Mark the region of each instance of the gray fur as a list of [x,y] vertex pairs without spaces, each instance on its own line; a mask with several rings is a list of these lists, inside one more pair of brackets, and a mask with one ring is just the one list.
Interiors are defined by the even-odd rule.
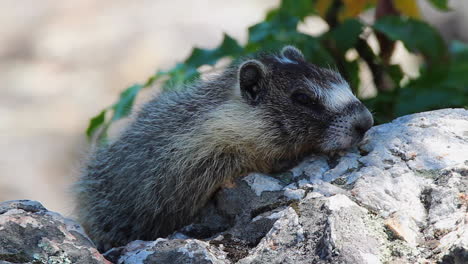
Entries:
[[[296,49],[282,50],[282,55],[267,54],[232,67],[212,80],[204,81],[178,92],[165,93],[147,103],[138,114],[135,120],[114,143],[100,148],[91,155],[79,181],[76,185],[77,214],[86,231],[102,251],[137,239],[150,240],[169,235],[175,230],[189,223],[199,210],[223,183],[254,171],[273,172],[278,161],[295,161],[312,152],[331,151],[348,147],[362,139],[362,133],[353,132],[354,123],[365,123],[367,130],[372,124],[372,118],[358,100],[337,110],[337,106],[328,109],[326,105],[296,103],[294,94],[305,93],[313,100],[319,100],[318,95],[314,94],[314,88],[331,89],[344,82],[338,73],[317,67],[304,61],[302,55]],[[304,83],[304,78],[315,84],[313,89]],[[347,126],[339,134],[337,128],[347,122]],[[287,60],[277,59],[287,54]],[[326,135],[331,130],[334,137]]]

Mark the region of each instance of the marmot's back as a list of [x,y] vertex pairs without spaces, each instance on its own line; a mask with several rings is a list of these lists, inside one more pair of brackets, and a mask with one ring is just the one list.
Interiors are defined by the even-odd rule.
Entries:
[[274,165],[280,160],[296,160],[312,151],[330,151],[349,147],[362,139],[363,134],[372,124],[372,117],[365,107],[353,96],[347,85],[337,73],[308,64],[299,51],[291,47],[287,47],[277,56],[271,54],[243,62],[237,67],[232,67],[213,80],[199,83],[181,92],[168,93],[152,100],[142,108],[135,120],[116,141],[92,154],[80,180],[76,185],[78,217],[85,229],[101,250],[123,245],[135,239],[150,240],[167,235],[191,221],[197,212],[225,181],[253,171],[269,172],[276,169]]

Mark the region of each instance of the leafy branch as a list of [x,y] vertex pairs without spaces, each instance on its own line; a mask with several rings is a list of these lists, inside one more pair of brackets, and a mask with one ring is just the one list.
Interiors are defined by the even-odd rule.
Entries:
[[[447,45],[436,30],[422,20],[416,0],[282,0],[279,7],[268,12],[264,20],[248,28],[248,42],[242,45],[226,33],[219,47],[212,49],[194,48],[189,58],[166,71],[159,70],[144,83],[130,86],[121,93],[118,101],[91,119],[86,133],[89,139],[106,142],[107,132],[112,123],[129,115],[137,95],[144,88],[161,85],[163,92],[182,88],[184,84],[194,82],[202,73],[199,68],[204,65],[214,66],[220,59],[227,58],[232,59],[249,55],[260,50],[277,50],[286,45],[294,45],[302,50],[307,60],[320,66],[337,68],[348,81],[357,95],[361,93],[358,89],[361,82],[359,75],[360,63],[368,64],[378,94],[374,97],[363,101],[374,110],[377,122],[385,122],[401,115],[444,107],[466,107],[468,103],[468,77],[465,73],[468,69],[468,46],[463,43],[457,42]],[[392,65],[390,61],[396,41],[401,41],[410,52],[420,55],[422,59],[419,77],[402,84],[404,74],[399,65]],[[298,31],[298,25],[310,16],[321,16],[330,28],[320,36],[312,36]],[[359,15],[374,7],[375,22],[369,25],[360,20]],[[369,34],[377,34],[380,52],[375,52],[366,39]],[[436,8],[443,11],[449,10],[446,0],[427,0]],[[346,55],[351,50],[357,51],[357,58],[348,59]]]

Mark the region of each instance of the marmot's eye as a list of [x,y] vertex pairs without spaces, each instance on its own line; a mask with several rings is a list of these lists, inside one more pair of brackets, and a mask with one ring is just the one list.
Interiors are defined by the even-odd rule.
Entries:
[[301,92],[296,92],[292,94],[292,100],[302,105],[307,106],[312,106],[316,104],[315,100],[306,94]]

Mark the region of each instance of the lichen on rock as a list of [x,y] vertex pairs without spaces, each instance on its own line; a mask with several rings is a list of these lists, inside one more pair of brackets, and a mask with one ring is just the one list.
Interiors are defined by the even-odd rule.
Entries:
[[56,264],[91,263],[110,263],[100,254],[91,241],[77,223],[58,214],[47,210],[39,202],[24,200],[10,201],[0,203],[0,263],[32,263],[36,264],[41,263]]
[[[153,241],[134,241],[123,247],[113,249],[104,255],[114,263],[368,263],[468,263],[468,111],[463,109],[446,109],[406,116],[371,129],[361,145],[347,152],[331,156],[312,156],[285,174],[269,175],[254,173],[236,181],[234,186],[221,189],[202,211],[195,222],[170,236]],[[77,263],[106,263],[76,224],[44,209],[40,204],[29,201],[0,203],[0,262]]]

